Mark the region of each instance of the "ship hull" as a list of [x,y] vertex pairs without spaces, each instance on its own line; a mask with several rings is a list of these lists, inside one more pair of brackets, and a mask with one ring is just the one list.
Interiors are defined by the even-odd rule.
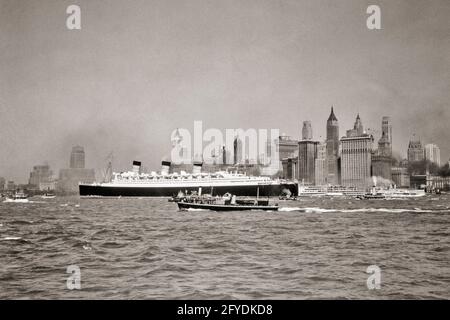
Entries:
[[273,206],[265,205],[267,206],[249,205],[225,205],[209,204],[195,203],[177,202],[178,206],[180,210],[197,209],[201,209],[217,211],[247,211],[251,210],[268,211],[278,211],[278,206]]
[[[145,187],[100,185],[80,184],[79,187],[79,192],[80,196],[122,197],[171,197],[178,194],[180,191],[187,193],[194,191],[198,191],[200,187],[194,186],[181,186],[177,187],[173,186],[167,187]],[[296,191],[297,186],[293,183],[282,184],[259,185],[244,185],[222,186],[206,187],[202,186],[202,193],[212,193],[215,195],[222,195],[228,192],[229,193],[239,196],[257,196],[259,191],[259,196],[279,196],[282,192],[283,189],[288,189],[294,194]]]

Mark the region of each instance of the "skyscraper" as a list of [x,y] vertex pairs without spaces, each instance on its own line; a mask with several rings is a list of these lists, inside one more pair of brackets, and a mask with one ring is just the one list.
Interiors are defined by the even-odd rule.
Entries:
[[327,137],[326,140],[327,167],[327,183],[335,185],[339,185],[339,172],[338,168],[339,146],[339,127],[338,120],[334,113],[333,107],[331,107],[331,112],[329,117],[327,121],[326,132]]
[[382,132],[381,137],[378,142],[378,150],[373,154],[372,159],[372,175],[377,177],[381,177],[385,179],[392,180],[392,174],[391,170],[392,166],[392,128],[389,117],[384,116],[382,119]]
[[430,143],[430,144],[425,145],[425,158],[431,162],[436,164],[437,166],[441,166],[440,151],[439,147],[435,144]]
[[326,143],[322,142],[324,143],[319,143],[317,146],[317,156],[315,160],[315,184],[318,185],[326,185],[327,170],[326,155]]
[[70,168],[73,169],[84,169],[85,167],[85,155],[84,148],[80,146],[74,146],[72,149],[70,159]]
[[72,148],[70,156],[70,168],[66,169],[61,169],[59,172],[59,179],[56,187],[58,193],[67,194],[74,194],[78,193],[78,186],[80,182],[87,183],[93,183],[95,180],[95,173],[94,169],[85,169],[85,157],[84,148],[80,146],[76,146]]
[[357,114],[353,129],[347,130],[346,135],[348,136],[346,137],[358,136],[362,136],[364,133],[364,131],[361,119],[359,114]]
[[371,173],[373,145],[373,136],[363,133],[361,120],[358,115],[355,123],[354,130],[347,130],[347,136],[341,139],[341,178],[343,186],[355,186],[361,188],[365,187],[370,183]]
[[302,140],[312,140],[312,130],[311,121],[305,121],[303,122],[302,133]]
[[408,151],[408,162],[413,162],[420,161],[424,160],[425,156],[425,153],[420,140],[412,140],[409,142]]
[[390,118],[387,116],[383,116],[382,119],[382,134],[380,139],[378,142],[378,150],[380,155],[388,156],[391,157],[392,155],[392,126],[390,122]]
[[45,165],[37,165],[33,167],[33,171],[30,174],[29,181],[29,185],[31,185],[40,190],[54,190],[55,188],[55,182],[53,178],[53,174],[48,164],[43,164]]
[[242,142],[240,138],[236,136],[234,142],[234,165],[238,164],[242,164],[243,155]]
[[304,121],[302,131],[302,140],[298,142],[299,147],[298,156],[298,181],[307,184],[315,184],[315,161],[317,157],[317,145],[320,143],[316,141],[312,141],[312,129],[310,121]]

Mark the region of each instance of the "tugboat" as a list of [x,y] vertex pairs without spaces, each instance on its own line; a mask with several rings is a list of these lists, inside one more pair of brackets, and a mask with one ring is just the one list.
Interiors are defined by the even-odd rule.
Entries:
[[217,211],[234,211],[255,210],[274,211],[278,211],[278,204],[273,205],[269,205],[269,200],[255,199],[237,199],[236,195],[231,195],[230,193],[226,193],[223,197],[207,195],[199,196],[195,195],[187,196],[176,202],[180,210],[195,209],[203,209]]
[[41,198],[46,199],[52,199],[56,197],[56,195],[55,194],[50,192],[46,192],[45,194],[41,196]]

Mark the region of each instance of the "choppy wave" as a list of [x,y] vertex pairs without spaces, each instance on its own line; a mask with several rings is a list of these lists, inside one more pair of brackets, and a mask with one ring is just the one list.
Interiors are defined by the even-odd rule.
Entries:
[[30,203],[34,202],[27,199],[15,199],[17,200],[11,199],[6,199],[2,202],[5,203]]
[[9,236],[11,237],[5,237],[0,239],[3,241],[15,241],[20,240],[23,238],[21,237],[17,237]]
[[281,207],[278,211],[287,212],[293,212],[316,213],[373,213],[377,212],[394,213],[403,213],[407,212],[418,213],[427,213],[442,212],[446,212],[449,210],[438,209],[438,210],[415,208],[368,208],[346,209],[331,209],[315,207]]
[[16,203],[21,204],[26,203],[37,204],[35,203],[40,203],[42,204],[47,202],[43,201],[39,201],[26,199],[15,199],[17,200],[11,199],[6,199],[2,202],[5,203]]

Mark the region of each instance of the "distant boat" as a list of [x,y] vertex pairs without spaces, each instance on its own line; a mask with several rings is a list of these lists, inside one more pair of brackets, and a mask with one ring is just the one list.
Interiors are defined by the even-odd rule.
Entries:
[[52,199],[56,197],[56,195],[52,193],[48,192],[46,193],[45,194],[41,196],[41,198],[46,199]]
[[6,200],[3,202],[13,202],[24,203],[29,202],[28,197],[23,191],[16,191],[15,193],[10,196],[7,196]]
[[387,189],[379,188],[371,188],[373,189],[369,192],[359,196],[356,198],[363,199],[394,199],[411,198],[415,198],[422,197],[426,195],[424,190],[412,189],[403,189],[391,188]]
[[300,185],[299,183],[298,190],[298,197],[321,197],[325,196],[330,197],[342,197],[346,196],[349,197],[360,196],[364,195],[364,190],[359,189],[353,186],[331,186],[333,185],[312,186]]

